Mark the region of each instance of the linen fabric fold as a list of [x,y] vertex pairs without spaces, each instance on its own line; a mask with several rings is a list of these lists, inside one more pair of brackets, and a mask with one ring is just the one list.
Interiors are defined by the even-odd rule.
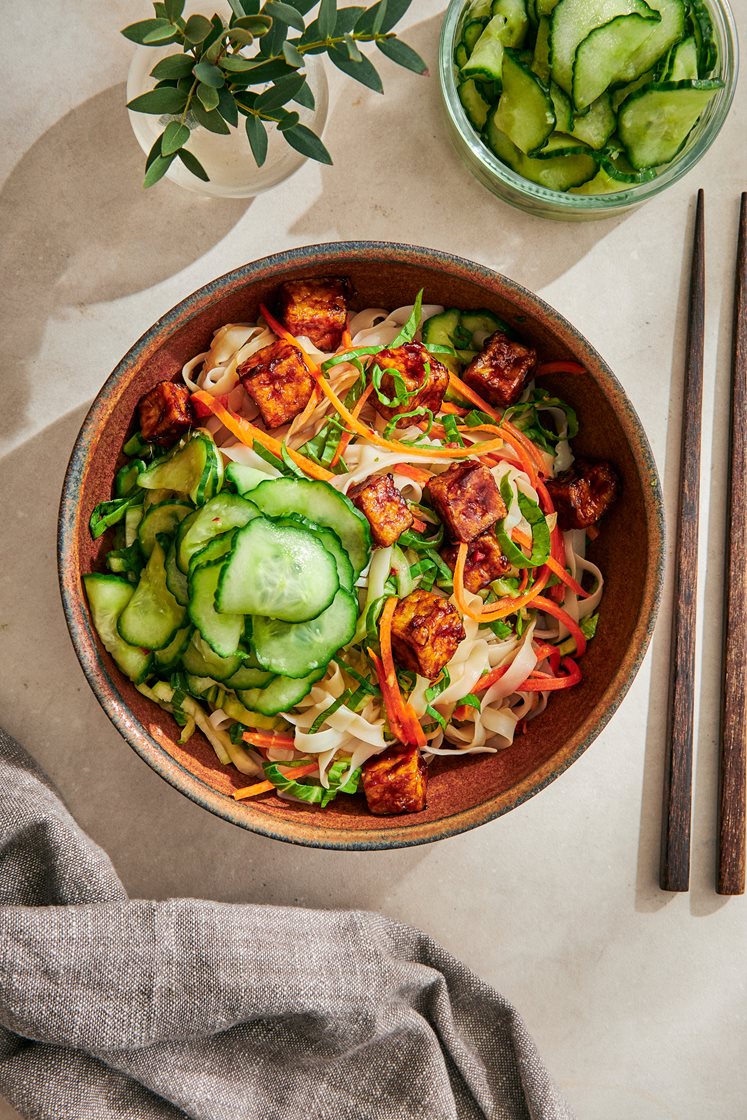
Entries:
[[0,1092],[29,1120],[163,1120],[185,1116],[199,1120],[396,1120],[573,1120],[549,1077],[518,1013],[500,996],[423,933],[375,914],[219,903],[188,899],[159,902],[129,900],[107,856],[79,829],[50,784],[15,741],[0,731]]

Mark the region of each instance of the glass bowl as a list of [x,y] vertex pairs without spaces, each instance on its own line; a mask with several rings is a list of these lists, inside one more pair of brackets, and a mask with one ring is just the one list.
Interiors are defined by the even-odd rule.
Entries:
[[615,215],[640,205],[680,179],[692,169],[716,138],[728,114],[736,88],[738,71],[738,47],[735,21],[727,0],[704,0],[711,15],[719,56],[716,75],[724,80],[724,88],[710,101],[680,154],[653,180],[635,184],[613,194],[587,195],[568,194],[543,187],[519,175],[498,159],[483,142],[469,121],[458,97],[454,51],[459,39],[466,0],[451,0],[442,25],[439,52],[439,78],[450,134],[458,152],[469,169],[488,190],[510,204],[535,215],[558,220],[592,220]]

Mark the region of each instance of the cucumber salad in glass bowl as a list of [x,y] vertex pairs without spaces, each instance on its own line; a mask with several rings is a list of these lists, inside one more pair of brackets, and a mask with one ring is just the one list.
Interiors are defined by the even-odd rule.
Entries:
[[99,569],[82,579],[97,634],[117,665],[146,697],[174,716],[183,745],[201,731],[221,764],[247,776],[235,799],[271,796],[323,808],[337,798],[362,795],[375,816],[422,812],[427,803],[429,766],[435,758],[505,751],[560,690],[583,688],[583,656],[598,624],[604,576],[586,556],[587,542],[620,492],[618,472],[606,459],[574,459],[575,412],[543,385],[543,376],[581,374],[578,363],[539,354],[491,311],[422,304],[422,292],[406,307],[352,309],[353,295],[345,277],[315,277],[284,282],[254,323],[229,323],[215,331],[210,348],[187,362],[179,380],[158,382],[140,400],[115,478],[113,497],[96,506],[89,524],[94,538],[108,534]]

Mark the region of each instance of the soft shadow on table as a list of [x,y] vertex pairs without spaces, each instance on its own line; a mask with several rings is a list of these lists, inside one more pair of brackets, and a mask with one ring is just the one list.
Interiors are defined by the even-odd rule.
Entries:
[[5,279],[0,290],[0,319],[6,368],[13,371],[13,390],[0,413],[0,436],[21,426],[27,399],[27,381],[41,373],[35,363],[41,335],[54,307],[66,308],[115,299],[150,287],[181,270],[218,242],[241,218],[251,200],[218,200],[190,193],[165,180],[146,192],[142,186],[144,158],[129,127],[124,84],[109,88],[68,113],[37,140],[13,170],[0,193],[3,233],[0,243],[0,269]]
[[[682,413],[682,394],[685,354],[683,349],[674,353],[671,372],[665,465],[662,482],[667,520],[667,563],[660,615],[652,648],[652,667],[642,788],[636,891],[636,909],[641,912],[657,912],[675,900],[679,892],[662,891],[659,887],[664,768],[667,743],[673,575],[671,562],[675,540],[679,480]],[[701,698],[698,720],[694,728],[693,813],[691,837],[690,911],[695,916],[706,916],[720,909],[726,900],[714,893],[713,842],[702,842],[702,837],[713,837],[715,817],[714,757],[710,747],[714,732],[713,713]],[[690,238],[685,236],[680,274],[677,323],[674,337],[684,339],[686,334],[691,249]],[[711,627],[705,626],[697,659],[702,666],[714,666],[713,673],[718,674],[717,638]],[[716,484],[720,473],[713,471],[711,478],[710,500],[714,509],[718,509],[724,498]],[[701,514],[700,535],[706,537],[709,528]],[[700,695],[705,696],[707,689],[705,670]],[[723,413],[717,406],[714,425]],[[707,497],[702,494],[702,508]]]
[[0,677],[0,722],[14,734],[52,777],[77,821],[111,856],[132,897],[207,896],[217,900],[383,910],[393,883],[401,884],[414,874],[428,848],[379,853],[338,853],[294,847],[240,830],[192,803],[151,771],[118,735],[99,706],[80,669],[65,625],[56,576],[56,517],[64,468],[85,412],[85,406],[65,416],[1,461],[0,520],[5,530],[0,541],[0,645],[3,667]]
[[[495,198],[473,178],[452,146],[441,101],[438,76],[438,40],[442,16],[437,16],[408,29],[405,37],[429,64],[429,78],[408,74],[394,82],[394,66],[377,51],[368,52],[381,75],[385,91],[383,98],[350,80],[333,108],[325,135],[335,164],[321,171],[321,192],[290,230],[302,242],[330,239],[331,234],[342,239],[399,240],[444,249],[480,261],[537,291],[569,269],[623,221],[625,217],[590,223],[551,222],[520,212]],[[409,226],[403,229],[402,212],[406,208]]]

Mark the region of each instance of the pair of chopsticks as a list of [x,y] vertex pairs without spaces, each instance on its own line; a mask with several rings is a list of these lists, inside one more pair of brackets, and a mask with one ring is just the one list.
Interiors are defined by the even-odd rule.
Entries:
[[[699,490],[705,306],[704,193],[698,191],[690,289],[680,468],[681,484],[675,548],[675,579],[672,633],[667,755],[665,772],[660,885],[666,891],[687,891],[689,887],[692,785]],[[724,602],[718,808],[718,857],[716,893],[736,896],[745,892],[747,752],[747,192],[741,198],[734,301],[730,434],[724,574],[725,589]]]

